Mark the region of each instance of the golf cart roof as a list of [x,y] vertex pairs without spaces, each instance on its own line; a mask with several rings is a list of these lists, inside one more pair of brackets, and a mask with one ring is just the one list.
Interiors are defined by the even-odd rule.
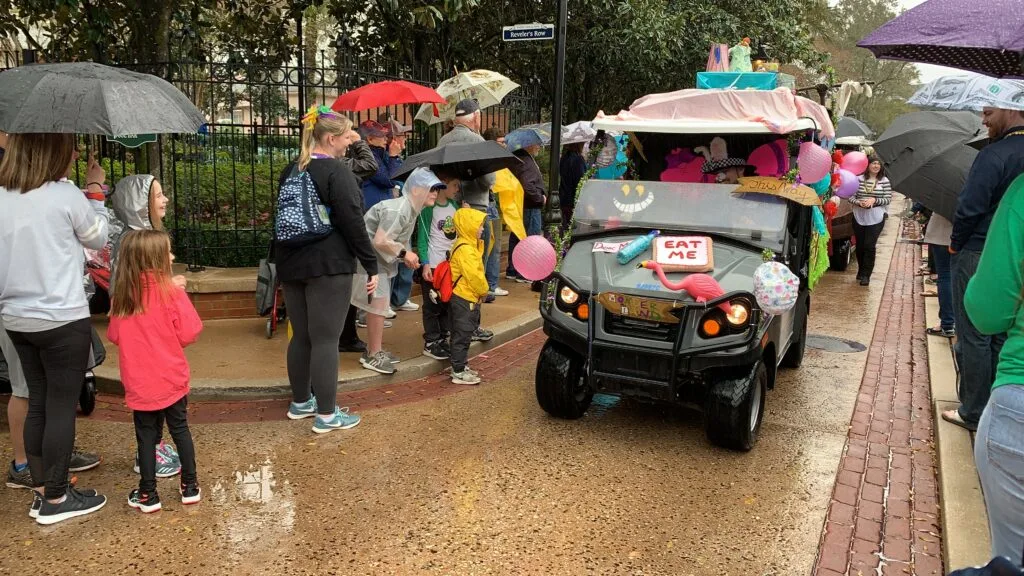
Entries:
[[610,116],[600,111],[593,123],[594,128],[622,132],[697,133],[767,133],[782,134],[809,129],[817,130],[825,137],[832,138],[836,134],[828,112],[823,106],[808,99],[795,95],[790,89],[780,88],[773,90],[714,90],[686,89],[668,93],[651,94],[635,100],[629,109]]

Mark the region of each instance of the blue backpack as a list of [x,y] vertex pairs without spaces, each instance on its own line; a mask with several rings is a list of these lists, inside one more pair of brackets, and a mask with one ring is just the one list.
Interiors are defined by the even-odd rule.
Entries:
[[330,211],[322,202],[308,171],[298,171],[297,163],[281,186],[278,195],[275,225],[275,235],[278,242],[286,246],[299,246],[311,243],[329,236],[333,230],[329,217]]

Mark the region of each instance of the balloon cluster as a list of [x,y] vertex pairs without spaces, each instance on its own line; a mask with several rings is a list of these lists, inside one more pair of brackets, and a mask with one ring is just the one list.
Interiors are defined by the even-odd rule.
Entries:
[[828,181],[836,196],[843,198],[849,198],[855,195],[860,185],[859,176],[865,172],[869,163],[867,155],[858,151],[850,152],[844,155],[837,150],[832,156],[822,147],[812,142],[805,142],[800,145],[798,157],[798,176],[800,181],[808,183],[818,183],[832,175]]

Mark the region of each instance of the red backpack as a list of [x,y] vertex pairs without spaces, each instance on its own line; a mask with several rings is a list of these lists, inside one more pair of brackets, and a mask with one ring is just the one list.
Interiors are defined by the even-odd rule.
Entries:
[[[445,261],[441,262],[433,271],[433,286],[441,302],[446,303],[450,302],[454,290],[461,278],[455,279],[453,283],[450,260],[454,252],[449,252]],[[454,250],[456,251],[464,245],[460,245]]]

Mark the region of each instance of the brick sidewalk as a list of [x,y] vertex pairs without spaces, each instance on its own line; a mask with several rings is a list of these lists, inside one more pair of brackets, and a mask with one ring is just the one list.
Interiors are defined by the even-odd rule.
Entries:
[[[347,406],[354,412],[361,410],[394,406],[406,403],[445,396],[467,390],[467,386],[451,384],[448,373],[439,373],[426,378],[389,385],[382,385],[363,390],[340,393],[338,397],[338,406]],[[189,405],[189,423],[223,423],[254,422],[286,419],[287,400],[270,400],[229,402],[195,402]],[[471,359],[471,365],[482,374],[483,385],[496,380],[515,367],[534,362],[545,339],[542,330],[536,330],[517,339],[490,350]],[[96,410],[89,418],[103,421],[132,422],[131,411],[125,406],[123,397],[112,395],[99,395]],[[439,370],[445,365],[439,362]]]
[[943,573],[936,465],[922,289],[914,274],[921,262],[919,245],[900,241],[896,245],[876,323],[865,371],[854,411],[814,569],[815,576],[864,575],[870,574],[939,576]]

